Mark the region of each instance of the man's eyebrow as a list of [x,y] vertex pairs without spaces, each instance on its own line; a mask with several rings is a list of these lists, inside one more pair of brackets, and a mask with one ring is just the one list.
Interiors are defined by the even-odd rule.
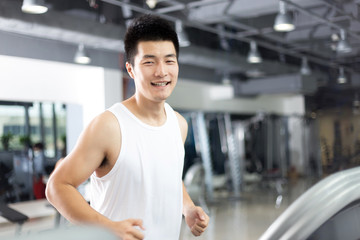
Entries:
[[166,58],[171,57],[176,57],[176,54],[169,54],[165,56]]
[[[149,54],[145,54],[142,58],[144,59],[151,58],[156,58],[156,56],[154,55]],[[165,55],[165,58],[169,58],[173,57],[176,58],[176,54],[172,54],[174,53]]]
[[142,57],[143,59],[150,58],[155,58],[155,56],[153,55],[147,54]]

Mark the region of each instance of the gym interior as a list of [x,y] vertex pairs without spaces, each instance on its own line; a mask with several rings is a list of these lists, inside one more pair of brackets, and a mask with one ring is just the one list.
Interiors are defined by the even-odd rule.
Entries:
[[[151,12],[173,23],[180,39],[179,76],[177,86],[167,102],[187,120],[189,128],[185,146],[183,181],[193,201],[204,209],[211,218],[207,231],[200,237],[193,237],[186,224],[182,224],[180,240],[273,239],[360,239],[360,178],[360,102],[359,98],[360,76],[358,55],[360,44],[360,2],[356,0],[342,1],[314,0],[133,0],[0,0],[0,239],[117,239],[102,228],[73,226],[45,198],[46,183],[57,162],[72,150],[80,134],[93,118],[115,103],[126,99],[134,94],[134,83],[125,70],[123,38],[129,19]],[[85,181],[78,189],[84,198],[88,199],[89,181]],[[35,14],[25,7],[32,4],[43,4]]]

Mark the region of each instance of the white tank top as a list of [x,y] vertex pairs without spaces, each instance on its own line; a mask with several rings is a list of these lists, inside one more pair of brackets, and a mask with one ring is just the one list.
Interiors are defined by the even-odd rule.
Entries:
[[91,192],[90,203],[93,208],[113,221],[119,221],[131,218],[142,218],[145,229],[144,234],[146,240],[173,239],[179,239],[182,216],[182,176],[184,156],[184,147],[177,117],[173,109],[165,102],[166,121],[162,126],[156,127],[148,125],[142,122],[120,102],[107,109],[118,118],[122,136],[122,144],[119,156],[114,166],[108,174],[100,178],[93,173],[91,177]]

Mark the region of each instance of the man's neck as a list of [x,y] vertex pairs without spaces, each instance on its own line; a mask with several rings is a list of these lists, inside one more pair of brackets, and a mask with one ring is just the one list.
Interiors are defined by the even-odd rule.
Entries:
[[161,102],[155,102],[142,100],[133,96],[132,97],[124,101],[123,104],[138,118],[143,122],[150,125],[155,126],[159,126],[163,125],[166,120],[166,115],[164,105],[165,101]]

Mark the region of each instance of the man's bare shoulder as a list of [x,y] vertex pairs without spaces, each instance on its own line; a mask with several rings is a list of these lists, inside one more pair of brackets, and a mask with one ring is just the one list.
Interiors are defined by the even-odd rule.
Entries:
[[104,151],[108,151],[111,142],[118,139],[120,135],[120,128],[117,119],[114,114],[109,111],[104,111],[93,119],[90,123],[86,128],[80,141],[90,145],[91,146],[97,146],[98,149],[103,149]]
[[174,111],[177,117],[180,124],[186,124],[187,126],[187,121],[186,120],[179,112],[175,111]]
[[188,126],[187,120],[179,113],[176,110],[175,113],[177,117],[179,124],[183,140],[184,143],[185,141],[187,136]]
[[94,130],[111,131],[115,130],[114,129],[114,128],[118,128],[118,123],[117,119],[115,115],[109,111],[106,110],[94,118],[90,124],[89,125],[89,129],[94,128]]

